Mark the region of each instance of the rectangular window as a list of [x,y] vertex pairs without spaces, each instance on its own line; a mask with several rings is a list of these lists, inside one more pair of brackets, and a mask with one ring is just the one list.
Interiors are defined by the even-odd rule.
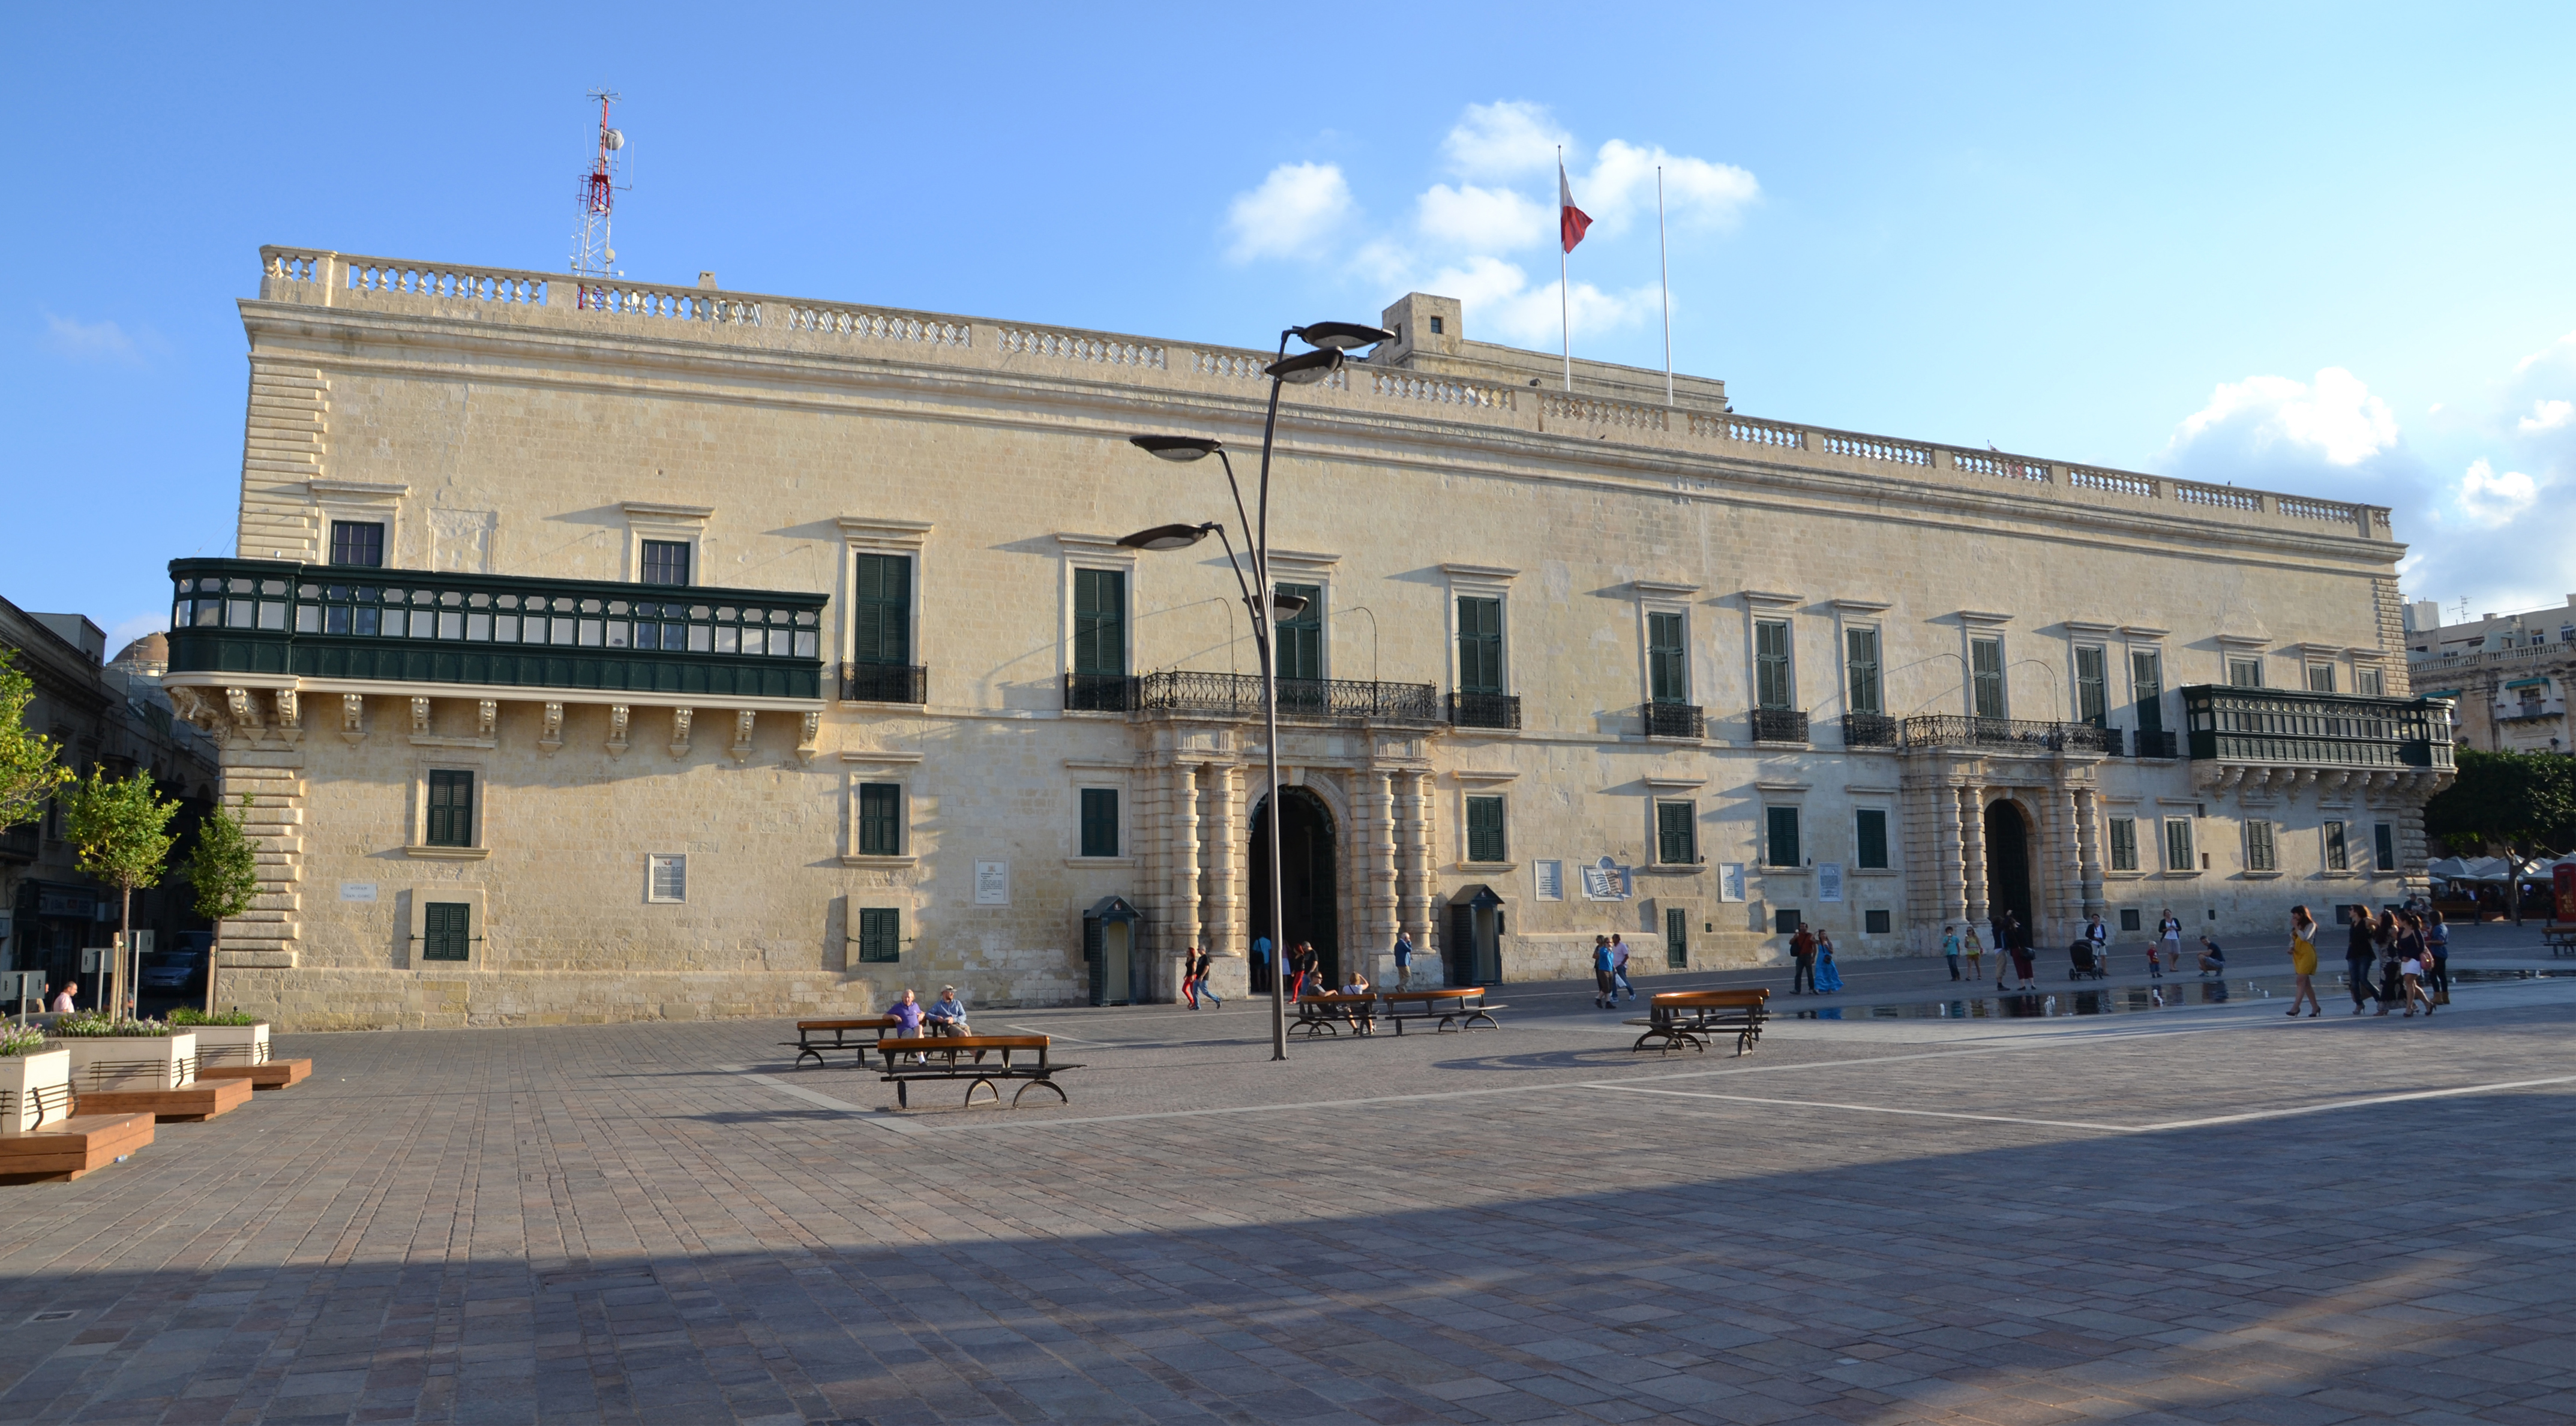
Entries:
[[1846,629],[1847,708],[1853,713],[1878,714],[1883,712],[1880,677],[1879,629],[1871,628]]
[[472,904],[429,902],[423,906],[423,939],[422,960],[466,962],[470,957]]
[[2324,838],[2324,869],[2330,872],[2344,872],[2350,870],[2350,859],[2346,822],[2331,819],[2323,824]]
[[2131,817],[2113,817],[2108,820],[2109,837],[2110,869],[2119,872],[2135,872],[2140,870],[2136,819]]
[[1294,617],[1275,620],[1277,676],[1282,679],[1317,680],[1323,678],[1323,599],[1320,585],[1284,584],[1277,585],[1277,594],[1304,600],[1304,605]]
[[427,798],[426,845],[459,848],[473,846],[473,773],[468,771],[433,770],[428,773]]
[[2100,728],[2107,725],[2107,667],[2105,649],[2094,646],[2079,646],[2074,650],[2077,712],[2077,720]]
[[2246,863],[2248,871],[2267,872],[2278,870],[2274,823],[2263,820],[2252,820],[2245,823]]
[[686,859],[684,855],[648,854],[648,902],[660,904],[684,903],[686,899]]
[[2397,870],[2397,859],[2393,825],[2385,823],[2374,824],[2374,868],[2380,872],[2393,872]]
[[1660,802],[1656,804],[1657,858],[1658,864],[1677,865],[1695,864],[1697,859],[1694,804],[1687,802]]
[[1883,935],[1890,934],[1892,930],[1892,914],[1890,910],[1873,908],[1864,911],[1864,934],[1873,935]]
[[2336,693],[2336,667],[2328,662],[2307,665],[2307,687],[2310,692]]
[[2150,650],[2133,650],[2131,654],[2133,694],[2136,701],[2137,725],[2141,731],[2162,731],[2162,707],[2161,658],[2159,652]]
[[910,631],[911,557],[898,555],[858,554],[855,558],[850,614],[853,632],[852,659],[858,663],[884,665],[910,665]]
[[2005,692],[2002,643],[1999,639],[1972,639],[1970,643],[1970,663],[1973,717],[2003,720],[2008,716]]
[[1501,600],[1492,598],[1460,597],[1457,602],[1458,632],[1458,661],[1457,688],[1460,693],[1496,695],[1503,694]]
[[1798,809],[1794,807],[1775,807],[1766,808],[1766,828],[1765,865],[1780,867],[1797,867],[1803,865]]
[[1664,910],[1664,934],[1666,967],[1671,970],[1686,970],[1689,964],[1689,950],[1688,913],[1686,908],[1667,906]]
[[381,522],[334,521],[331,525],[330,564],[346,566],[382,567],[384,560],[384,543],[385,527]]
[[690,545],[684,541],[642,540],[640,544],[640,584],[686,587],[690,582]]
[[2261,664],[2259,658],[2229,658],[2226,663],[2228,684],[2235,687],[2254,688],[2262,687]]
[[2165,870],[2172,872],[2190,871],[2195,869],[2191,818],[2166,818],[2163,825],[2165,848]]
[[1782,935],[1793,935],[1803,923],[1802,911],[1785,907],[1774,910],[1775,933]]
[[1888,814],[1884,809],[1864,809],[1855,811],[1855,862],[1859,869],[1886,869],[1890,866],[1888,843]]
[[2385,685],[2383,671],[2378,667],[2356,667],[2355,683],[2358,696],[2379,697],[2385,696]]
[[2136,932],[2142,930],[2142,912],[2136,908],[2122,908],[2119,913],[2119,926],[2123,932]]
[[862,908],[858,911],[859,929],[859,958],[861,962],[893,963],[900,961],[900,910],[893,908]]
[[902,856],[903,818],[903,790],[900,784],[861,784],[859,790],[857,849],[861,856]]
[[1758,707],[1766,709],[1791,709],[1794,705],[1790,625],[1785,621],[1764,620],[1755,622],[1756,703]]
[[1690,700],[1683,617],[1680,613],[1655,612],[1648,615],[1648,651],[1651,700],[1660,703],[1686,704]]
[[1505,820],[1505,799],[1501,796],[1478,795],[1465,798],[1467,833],[1467,860],[1474,863],[1501,863],[1508,860]]
[[1124,631],[1125,573],[1117,570],[1076,569],[1075,576],[1074,672],[1086,675],[1124,675],[1127,671]]
[[1080,790],[1080,855],[1087,857],[1119,857],[1119,796],[1117,790],[1104,788],[1085,788]]

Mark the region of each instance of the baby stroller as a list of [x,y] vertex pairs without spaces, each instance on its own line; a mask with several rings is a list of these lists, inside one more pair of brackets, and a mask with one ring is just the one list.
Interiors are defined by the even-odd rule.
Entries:
[[2070,945],[2069,950],[2071,961],[2070,980],[2087,978],[2104,979],[2108,969],[2089,938],[2080,938]]

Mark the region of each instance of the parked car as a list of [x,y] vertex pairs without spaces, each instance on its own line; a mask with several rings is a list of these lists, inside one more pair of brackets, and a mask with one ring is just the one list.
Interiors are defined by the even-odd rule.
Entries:
[[153,951],[145,956],[139,979],[139,989],[146,991],[182,992],[203,987],[208,955],[202,950]]

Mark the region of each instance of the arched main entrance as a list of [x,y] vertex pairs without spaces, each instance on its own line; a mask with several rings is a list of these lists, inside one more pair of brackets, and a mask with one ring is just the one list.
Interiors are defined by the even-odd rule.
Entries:
[[2034,916],[2029,825],[2018,805],[2009,799],[1988,803],[1983,817],[1988,900],[1991,915],[2012,912],[2035,943],[2039,932]]
[[[1343,982],[1336,931],[1335,839],[1331,813],[1314,794],[1300,787],[1281,788],[1281,841],[1280,876],[1286,891],[1278,899],[1286,945],[1313,944],[1326,985],[1337,986]],[[1254,807],[1251,857],[1251,928],[1245,940],[1270,935],[1274,889],[1271,874],[1267,797]],[[1254,992],[1267,995],[1271,987],[1259,963],[1252,965]]]

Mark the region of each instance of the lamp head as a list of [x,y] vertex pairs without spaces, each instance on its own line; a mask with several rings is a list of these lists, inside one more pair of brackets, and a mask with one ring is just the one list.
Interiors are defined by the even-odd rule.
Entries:
[[1346,350],[1393,340],[1393,332],[1359,323],[1323,322],[1292,329],[1293,334],[1311,346],[1336,350]]
[[1196,461],[1220,450],[1223,443],[1213,438],[1160,435],[1136,435],[1129,438],[1131,444],[1159,458],[1176,462]]
[[1287,384],[1313,384],[1324,380],[1344,363],[1344,350],[1327,347],[1283,359],[1266,367],[1264,374]]
[[1217,527],[1214,523],[1200,525],[1170,524],[1151,528],[1128,535],[1117,542],[1122,547],[1158,551],[1178,550],[1196,544]]
[[1305,610],[1309,602],[1304,596],[1280,593],[1274,591],[1271,602],[1275,617],[1283,620],[1294,619]]

